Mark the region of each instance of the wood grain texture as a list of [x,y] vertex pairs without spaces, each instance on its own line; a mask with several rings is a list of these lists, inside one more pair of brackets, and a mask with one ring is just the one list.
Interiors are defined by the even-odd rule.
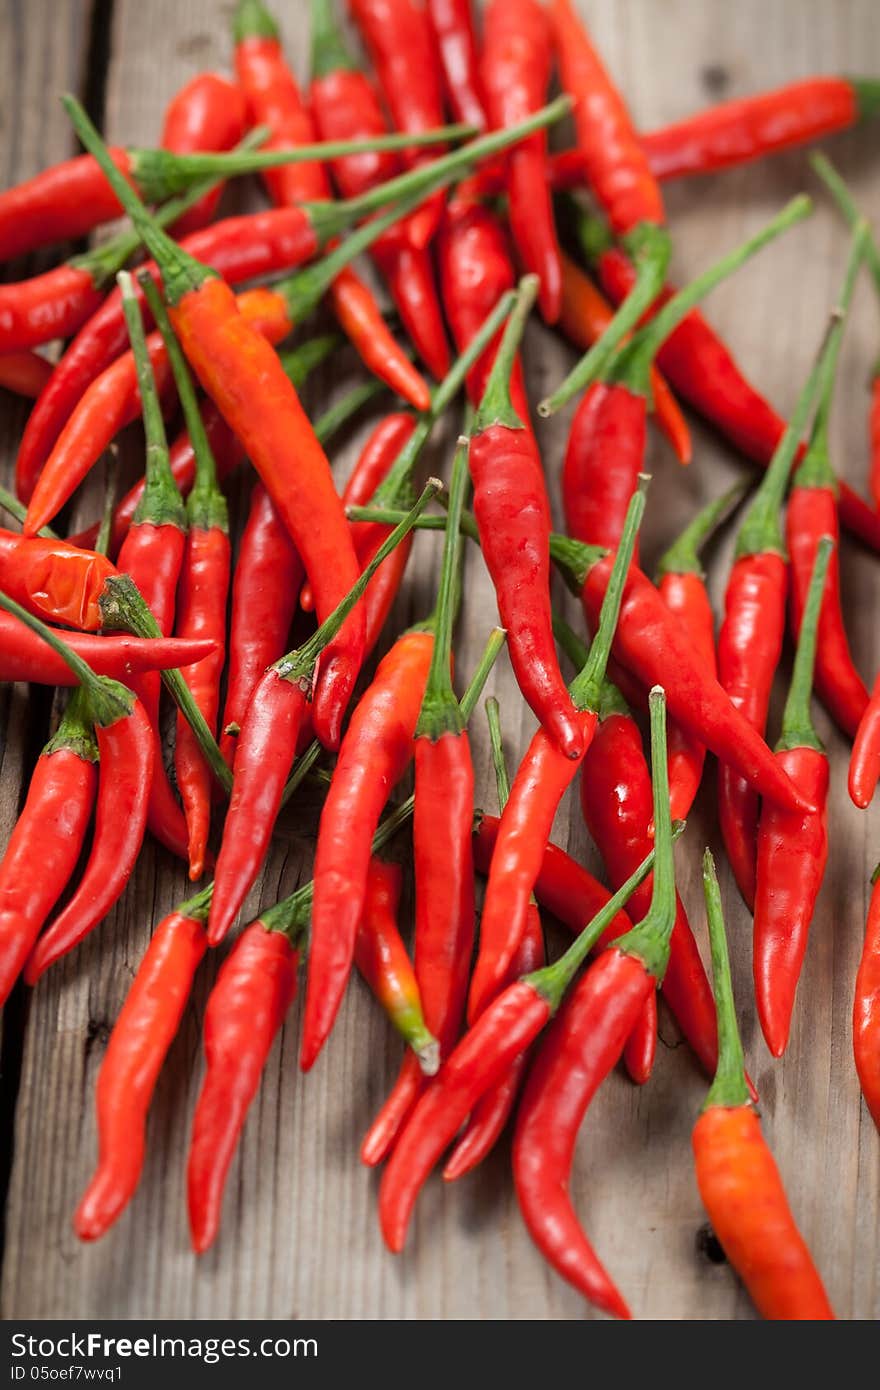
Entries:
[[[399,1065],[400,1050],[358,981],[352,986],[332,1042],[306,1082],[296,1069],[298,1023],[292,1021],[274,1050],[228,1183],[222,1235],[214,1251],[197,1263],[187,1247],[183,1181],[188,1126],[200,1074],[199,1031],[214,962],[208,962],[159,1087],[150,1122],[149,1155],[139,1194],[114,1231],[95,1249],[76,1244],[68,1221],[94,1160],[93,1090],[106,1039],[151,928],[183,893],[183,874],[150,846],[117,910],[83,948],[43,980],[30,1005],[15,1126],[2,1296],[5,1317],[582,1318],[591,1312],[536,1256],[516,1211],[505,1147],[455,1191],[434,1180],[422,1196],[407,1253],[395,1260],[382,1250],[375,1213],[376,1177],[358,1165],[358,1144]],[[745,1046],[761,1096],[765,1129],[840,1317],[880,1316],[880,1142],[858,1092],[851,1054],[851,993],[865,915],[868,877],[880,852],[880,810],[857,813],[846,797],[846,747],[819,711],[832,758],[831,857],[808,954],[789,1052],[781,1064],[770,1062],[750,1001],[749,922],[725,866],[722,881]],[[712,1264],[699,1242],[705,1220],[693,1178],[688,1135],[706,1086],[667,1014],[655,1076],[643,1091],[616,1075],[595,1102],[579,1143],[573,1195],[598,1249],[638,1317],[750,1318],[752,1306],[726,1264]],[[873,0],[742,0],[734,7],[717,0],[579,0],[606,60],[645,127],[665,122],[720,96],[746,93],[815,71],[878,72],[880,39]],[[805,374],[843,268],[847,235],[820,195],[816,214],[715,293],[708,308],[749,372],[781,409],[789,409]],[[106,133],[115,140],[154,140],[162,105],[181,82],[203,67],[228,67],[230,4],[210,0],[115,0],[107,93]],[[0,63],[6,63],[3,176],[16,180],[67,152],[69,139],[48,94],[77,82],[89,6],[32,0],[4,9]],[[678,279],[702,267],[760,225],[793,193],[812,184],[806,158],[799,151],[758,165],[667,189]],[[740,461],[695,423],[695,462],[682,471],[662,442],[651,444],[652,487],[643,550],[649,566],[697,506],[726,487],[740,471]],[[837,468],[861,487],[866,459],[866,374],[878,348],[877,305],[865,280],[847,335],[833,429]],[[847,612],[856,658],[867,680],[880,664],[877,559],[848,544],[843,559]],[[0,844],[12,823],[30,750],[26,694],[0,692]],[[289,890],[308,866],[315,809],[287,816],[247,912]],[[704,942],[699,863],[706,839],[716,847],[711,770],[678,855],[681,889]],[[491,588],[478,556],[470,554],[458,641],[458,671],[467,673],[495,616]],[[832,154],[866,211],[880,221],[875,128],[835,139]],[[534,400],[560,378],[571,356],[552,333],[535,326],[527,344],[527,365]],[[437,541],[420,536],[396,626],[426,612],[436,569]],[[489,683],[502,702],[510,760],[524,748],[532,728],[505,662]],[[301,77],[307,62],[307,4],[295,0],[279,9],[287,48]],[[598,867],[574,801],[559,812],[555,838],[593,868]],[[541,427],[540,438],[558,517],[557,479],[570,412]],[[479,799],[495,809],[485,727],[479,716],[472,727]],[[711,554],[712,592],[719,601],[731,550],[729,533]],[[21,428],[21,409],[4,400],[1,430],[6,459]],[[343,478],[365,430],[360,428],[333,455]],[[427,460],[432,469],[448,467],[450,433]],[[311,397],[324,399],[341,374],[336,363]]]

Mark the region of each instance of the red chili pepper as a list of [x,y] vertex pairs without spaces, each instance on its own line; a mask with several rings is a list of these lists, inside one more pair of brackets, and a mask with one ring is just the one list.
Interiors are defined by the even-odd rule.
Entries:
[[633,339],[596,366],[571,425],[563,468],[563,490],[567,527],[572,536],[587,543],[614,547],[619,537],[627,504],[643,464],[647,439],[647,415],[650,390],[650,368],[662,344],[706,293],[748,261],[757,251],[810,212],[811,204],[804,198],[794,200],[758,233],[723,257],[670,300]]
[[[590,279],[563,251],[561,257],[562,279],[562,294],[559,325],[565,335],[585,352],[600,338],[612,320],[613,314],[611,307]],[[668,385],[656,367],[652,365],[650,382],[657,422],[682,464],[690,463],[692,456],[692,447],[688,425]]]
[[[432,1168],[477,1102],[503,1077],[554,1014],[581,964],[625,903],[630,892],[651,868],[653,853],[636,874],[581,931],[577,939],[559,961],[510,985],[493,1001],[447,1059],[418,1102],[393,1153],[380,1185],[380,1219],[386,1244],[395,1252],[402,1249],[411,1212],[419,1191]],[[671,835],[668,854],[671,862]]]
[[578,1130],[593,1096],[620,1056],[630,1032],[646,1001],[664,978],[676,916],[674,871],[665,742],[665,705],[662,689],[655,688],[650,694],[654,816],[656,851],[650,907],[638,926],[604,950],[577,985],[532,1067],[518,1115],[513,1150],[514,1176],[520,1208],[534,1242],[558,1272],[598,1306],[621,1317],[629,1316],[628,1308],[598,1260],[578,1222],[569,1195],[569,1177]]
[[880,878],[875,870],[861,957],[856,978],[853,1008],[853,1049],[860,1087],[875,1123],[880,1129],[880,890],[877,886]]
[[817,75],[764,92],[716,105],[661,128],[642,133],[640,139],[655,176],[662,180],[717,171],[764,157],[768,154],[818,140],[874,116],[880,108],[880,81]]
[[[658,567],[658,588],[668,608],[678,617],[709,672],[717,678],[714,617],[699,556],[700,549],[748,486],[748,482],[736,485],[726,493],[707,504],[660,559]],[[673,720],[668,728],[671,813],[674,820],[686,819],[700,786],[707,751]]]
[[480,72],[478,49],[471,0],[427,0],[426,8],[439,54],[447,102],[458,120],[483,131],[488,125]]
[[40,396],[53,372],[53,364],[38,354],[30,351],[0,354],[0,386],[18,395],[34,399]]
[[[128,636],[102,636],[57,630],[57,635],[99,675],[108,676],[127,685],[137,675],[155,670],[174,669],[209,655],[213,644],[201,640],[197,642],[158,638],[144,639]],[[77,683],[69,667],[36,636],[11,615],[2,613],[0,617],[0,682],[22,681],[54,686],[69,686]]]
[[[143,327],[130,274],[121,272],[120,282],[143,410],[146,447],[145,492],[118,555],[118,568],[132,578],[165,637],[173,632],[177,590],[186,547],[187,515],[170,470],[166,435],[146,347]],[[154,768],[148,813],[148,828],[157,839],[179,857],[187,859],[187,826],[165,771],[159,722],[161,682],[157,672],[133,680],[130,687],[139,698],[152,727],[154,744]],[[216,633],[191,631],[177,636],[207,639],[216,644]],[[219,646],[204,660],[222,659],[222,635]]]
[[[651,848],[652,791],[649,768],[645,760],[639,730],[618,693],[608,685],[603,701],[600,723],[586,758],[580,786],[581,806],[587,828],[599,850],[612,884],[620,886]],[[670,944],[669,964],[662,986],[665,998],[702,1067],[711,1075],[718,1058],[712,995],[683,903],[676,894],[674,923]],[[650,1074],[656,1042],[656,1011],[644,1016],[638,1036],[628,1047],[627,1059],[633,1079],[643,1084]],[[629,913],[636,920],[647,911],[651,895],[650,878],[633,894]]]
[[273,1043],[295,996],[300,951],[282,931],[270,930],[258,919],[240,936],[222,966],[206,1006],[204,1026],[205,1076],[194,1113],[187,1172],[188,1204],[193,1249],[200,1254],[209,1248],[218,1233],[224,1185],[241,1129]]
[[[448,206],[437,242],[442,298],[454,340],[460,353],[470,343],[491,309],[516,283],[504,229],[493,213],[481,204],[456,199]],[[467,384],[468,395],[474,406],[481,402],[502,336],[499,331],[498,340],[490,345],[469,374]],[[521,362],[517,357],[511,381],[511,393],[515,411],[522,421],[530,418]]]
[[[837,545],[839,538],[836,479],[830,463],[829,422],[838,356],[842,338],[842,329],[839,325],[832,334],[832,343],[824,367],[824,381],[808,446],[793,478],[786,517],[786,536],[791,562],[791,616],[796,633],[799,629],[820,537],[829,534],[836,544],[828,567],[827,587],[820,614],[815,676],[816,693],[839,726],[853,738],[868,704],[869,696],[851,656],[843,618]],[[866,229],[864,225],[855,233],[839,310],[841,317],[846,314],[864,252]]]
[[713,1229],[728,1259],[742,1279],[761,1315],[770,1320],[827,1320],[835,1317],[809,1252],[790,1211],[779,1173],[765,1142],[745,1083],[742,1048],[737,1026],[719,889],[711,852],[707,849],[703,861],[703,877],[711,944],[719,1036],[719,1063],[714,1081],[692,1135],[698,1187]]
[[64,541],[37,536],[27,537],[0,528],[0,589],[28,609],[49,622],[60,623],[86,631],[95,631],[102,626],[102,616],[97,605],[107,579],[117,571],[106,557],[95,552],[82,550]]
[[418,1059],[420,1068],[425,1075],[435,1074],[439,1064],[439,1046],[425,1023],[416,976],[397,926],[396,918],[402,883],[401,867],[374,857],[370,862],[364,912],[357,930],[354,957],[358,969],[393,1024]]
[[[311,106],[322,140],[369,138],[385,133],[387,126],[375,89],[352,59],[328,0],[312,0]],[[410,220],[405,220],[379,239],[373,247],[373,257],[387,283],[405,328],[424,363],[437,379],[443,378],[449,367],[448,345],[428,250],[412,244]],[[400,167],[399,158],[390,151],[382,154],[348,156],[329,162],[335,181],[344,197],[355,197],[394,175]],[[400,391],[417,409],[426,409],[429,403],[427,386],[409,362],[405,363],[414,389]]]
[[[180,591],[175,627],[179,636],[211,638],[217,644],[214,654],[180,672],[212,735],[216,735],[219,710],[220,684],[225,658],[226,610],[231,568],[231,550],[226,503],[218,484],[216,468],[198,408],[192,379],[155,283],[148,277],[141,277],[141,285],[164,343],[194,451],[196,466],[195,482],[186,503],[188,525],[185,546],[181,554]],[[197,880],[203,872],[210,828],[212,791],[211,770],[203,758],[197,737],[182,713],[178,713],[175,750],[175,769],[186,821],[190,879]]]
[[[447,1181],[453,1181],[473,1170],[494,1147],[509,1118],[523,1081],[528,1061],[527,1050],[515,1060],[510,1069],[476,1104],[465,1128],[444,1168],[443,1175]],[[521,945],[514,958],[505,986],[514,984],[520,978],[542,968],[545,963],[544,935],[539,911],[533,896],[529,904],[526,927]],[[498,792],[499,810],[503,812],[510,790],[503,748],[498,701],[492,697],[486,701],[491,747]]]
[[96,1169],[78,1205],[72,1224],[78,1237],[86,1241],[99,1239],[122,1214],[137,1188],[143,1166],[147,1115],[162,1066],[181,1023],[198,966],[208,946],[204,928],[210,894],[209,888],[165,917],[155,929],[114,1026],[97,1076],[96,1111],[98,1134],[98,1157]]
[[379,550],[342,601],[298,650],[288,653],[266,671],[254,691],[238,741],[233,772],[232,793],[216,867],[215,890],[208,926],[209,943],[215,944],[224,938],[263,862],[295,753],[297,741],[311,698],[317,663],[323,662],[337,632],[359,600],[382,561],[408,533],[427,502],[436,494],[437,485],[432,484]]
[[753,960],[757,1008],[762,1030],[772,1055],[779,1058],[787,1046],[795,993],[806,949],[808,930],[824,875],[828,855],[827,802],[829,782],[829,761],[810,717],[810,700],[824,585],[834,540],[824,536],[820,541],[803,615],[800,638],[776,756],[793,782],[818,810],[812,813],[792,812],[768,803],[762,809],[758,831]]
[[[395,124],[402,132],[413,133],[440,127],[443,122],[442,84],[436,49],[426,11],[413,0],[349,0],[349,8],[367,47],[385,100]],[[411,223],[414,245],[424,248],[437,232],[444,201],[439,193],[428,202]],[[404,153],[404,160],[408,167],[415,167],[432,157],[429,151],[413,150]]]
[[305,1010],[305,1037],[326,1038],[335,1018],[347,982],[366,901],[372,838],[387,798],[409,764],[434,643],[432,632],[415,630],[400,637],[379,665],[376,675],[354,711],[342,745],[320,819],[314,869],[315,886]]
[[874,684],[868,704],[863,714],[855,736],[849,768],[848,785],[849,794],[855,805],[864,810],[870,805],[880,776],[880,675]]
[[72,696],[57,731],[43,749],[35,767],[25,802],[0,863],[0,1005],[5,1004],[45,921],[72,876],[85,840],[96,792],[98,752],[86,699],[78,688]]
[[[498,129],[516,122],[542,107],[552,72],[552,30],[545,10],[537,0],[490,0],[485,9],[481,71],[490,123]],[[506,156],[506,176],[509,216],[513,238],[524,268],[540,277],[539,303],[546,322],[555,322],[559,315],[561,295],[561,270],[550,189],[546,177],[547,133],[540,133],[521,143]]]
[[[571,784],[584,755],[574,759],[566,756],[541,728],[533,738],[517,772],[503,817],[490,871],[481,920],[479,952],[470,985],[468,1020],[474,1021],[495,996],[510,967],[524,931],[528,905],[556,811],[567,787]],[[644,506],[644,492],[640,489],[632,499],[590,655],[570,687],[574,707],[578,712],[584,751],[589,745],[597,726],[600,694],[632,551]]]
[[469,444],[468,463],[474,487],[474,509],[483,555],[495,589],[501,623],[507,631],[509,656],[520,690],[548,736],[568,758],[579,759],[583,749],[580,722],[560,670],[553,637],[550,603],[550,510],[537,443],[530,427],[517,413],[512,401],[511,382],[519,344],[538,289],[536,276],[523,280],[475,417]]
[[[245,98],[240,88],[228,79],[211,72],[197,75],[180,89],[166,108],[161,141],[162,147],[176,153],[230,150],[242,140],[247,127]],[[213,219],[223,191],[224,185],[220,184],[172,226],[172,233],[177,240],[207,224]]]

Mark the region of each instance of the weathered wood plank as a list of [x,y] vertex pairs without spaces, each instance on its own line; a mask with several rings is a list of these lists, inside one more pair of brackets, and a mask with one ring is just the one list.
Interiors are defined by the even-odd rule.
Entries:
[[[353,987],[332,1043],[306,1083],[296,1073],[297,1024],[289,1026],[272,1057],[230,1177],[222,1237],[198,1266],[186,1243],[183,1176],[188,1126],[200,1069],[197,1035],[212,971],[207,969],[159,1089],[151,1121],[149,1157],[138,1197],[115,1231],[96,1250],[76,1247],[67,1223],[94,1156],[92,1093],[104,1042],[150,928],[181,892],[182,875],[150,849],[119,909],[87,946],[39,988],[32,1006],[16,1129],[16,1162],[9,1205],[3,1307],[6,1316],[419,1317],[584,1317],[581,1300],[543,1267],[518,1220],[504,1151],[455,1192],[435,1181],[423,1195],[408,1252],[396,1262],[382,1251],[375,1216],[376,1179],[357,1165],[357,1145],[398,1066],[399,1050],[360,986]],[[830,866],[802,983],[792,1045],[782,1065],[769,1062],[750,1007],[749,920],[725,869],[723,885],[745,1041],[767,1128],[799,1217],[841,1317],[875,1317],[880,1313],[878,1137],[859,1099],[851,1058],[850,995],[865,913],[867,877],[878,854],[878,810],[858,815],[846,800],[844,742],[819,715],[834,760]],[[579,1147],[574,1196],[598,1248],[640,1317],[751,1317],[751,1305],[725,1265],[713,1265],[697,1247],[704,1219],[693,1180],[688,1137],[705,1085],[665,1014],[656,1076],[642,1092],[616,1076],[594,1105]],[[871,0],[779,0],[774,7],[748,0],[736,7],[685,0],[597,0],[588,9],[597,41],[645,126],[672,119],[716,95],[746,92],[813,71],[877,71],[880,43]],[[842,269],[847,235],[820,197],[816,215],[715,294],[709,310],[751,372],[781,408],[790,408],[807,368]],[[113,138],[152,139],[162,102],[195,69],[227,63],[225,4],[116,1],[106,129]],[[753,230],[810,178],[804,155],[796,153],[716,178],[670,187],[667,201],[676,237],[675,274],[681,279]],[[738,462],[698,425],[693,468],[680,470],[661,443],[652,445],[653,486],[644,549],[650,563],[695,508],[737,476]],[[848,333],[834,426],[838,468],[857,486],[865,474],[865,372],[876,353],[877,309],[866,284]],[[844,574],[854,649],[866,679],[880,662],[874,619],[879,581],[875,559],[848,546]],[[469,556],[457,667],[467,672],[495,615],[491,591],[478,557]],[[698,853],[706,839],[716,844],[711,774],[678,856],[683,893],[702,938]],[[836,139],[832,152],[866,209],[880,219],[880,188],[872,171],[874,132]],[[279,840],[251,909],[290,887],[302,869],[304,842]],[[550,333],[535,327],[526,353],[533,392],[559,377],[569,356]],[[510,754],[523,750],[532,726],[503,663],[491,681],[503,704]],[[422,537],[399,618],[425,612],[436,562],[436,543]],[[595,868],[575,798],[559,814],[556,837]],[[284,14],[284,37],[301,76],[307,59],[306,8]],[[554,493],[567,425],[567,416],[541,427],[545,458]],[[473,733],[480,799],[494,807],[487,742],[481,717]],[[728,534],[710,557],[714,597],[719,601],[732,547]],[[342,475],[352,459],[358,432],[338,454]],[[434,466],[446,466],[448,444],[436,450]]]

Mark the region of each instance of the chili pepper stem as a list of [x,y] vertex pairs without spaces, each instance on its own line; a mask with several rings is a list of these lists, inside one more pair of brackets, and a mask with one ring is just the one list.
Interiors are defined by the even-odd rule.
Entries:
[[468,438],[459,439],[454,458],[449,493],[449,524],[445,533],[440,577],[435,614],[435,633],[423,702],[415,732],[415,738],[426,737],[434,742],[445,733],[461,734],[464,725],[451,681],[450,662],[462,550],[459,521],[469,481],[467,465]]
[[702,875],[711,953],[713,982],[718,1026],[718,1062],[715,1077],[707,1095],[703,1110],[715,1106],[736,1107],[750,1105],[751,1100],[745,1078],[745,1061],[737,1022],[732,986],[728,948],[719,888],[714,859],[710,848],[705,849],[702,864]]
[[658,577],[669,574],[693,574],[705,579],[705,573],[699,557],[702,546],[752,486],[752,478],[745,478],[720,496],[711,500],[694,518],[664,553],[658,563],[657,571]]
[[[850,228],[854,231],[859,223],[864,220],[846,184],[830,160],[823,153],[815,152],[809,156],[810,165],[825,186]],[[864,255],[880,295],[880,248],[875,237],[869,234],[865,242]]]
[[529,317],[536,301],[540,287],[538,275],[527,275],[520,281],[513,308],[510,314],[475,418],[473,433],[479,433],[495,424],[511,429],[522,429],[525,425],[515,410],[511,397],[510,384],[514,361]]
[[782,734],[776,745],[777,752],[792,748],[807,747],[823,752],[823,746],[811,719],[810,705],[817,644],[819,614],[821,610],[828,567],[834,546],[834,539],[825,535],[819,542],[803,616],[790,686],[783,714]]

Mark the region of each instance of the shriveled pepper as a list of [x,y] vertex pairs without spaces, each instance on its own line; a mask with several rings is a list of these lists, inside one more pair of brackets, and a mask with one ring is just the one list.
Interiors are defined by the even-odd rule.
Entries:
[[195,975],[207,947],[204,925],[211,893],[210,886],[165,917],[155,929],[114,1026],[99,1071],[95,1098],[99,1153],[95,1171],[80,1200],[73,1219],[74,1232],[83,1241],[99,1240],[118,1219],[136,1192],[144,1161],[147,1115],[160,1072],[179,1027],[190,996]]
[[711,852],[707,849],[703,861],[703,877],[709,927],[719,1034],[719,1060],[715,1079],[692,1135],[698,1188],[715,1234],[763,1317],[778,1320],[827,1320],[835,1317],[808,1249],[793,1219],[775,1162],[761,1134],[759,1120],[748,1093],[744,1077],[742,1048],[737,1026],[719,889]]
[[829,760],[811,720],[810,702],[824,587],[834,541],[826,536],[820,540],[805,607],[790,688],[783,716],[782,732],[774,752],[792,781],[817,809],[811,813],[791,812],[769,803],[763,806],[758,828],[753,950],[753,964],[758,1017],[771,1054],[781,1057],[788,1041],[795,994],[806,949],[808,932],[823,879],[828,855],[827,803],[829,783]]
[[0,589],[28,609],[50,623],[62,623],[81,630],[95,631],[103,624],[98,602],[108,578],[117,572],[106,557],[93,551],[82,550],[64,541],[34,536],[28,537],[0,528]]

